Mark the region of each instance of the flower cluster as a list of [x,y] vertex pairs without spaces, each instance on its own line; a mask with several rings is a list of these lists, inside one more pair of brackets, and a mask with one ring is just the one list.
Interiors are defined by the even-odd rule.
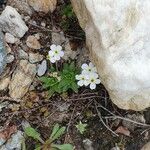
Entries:
[[63,51],[61,46],[59,45],[52,44],[50,47],[50,50],[48,54],[48,59],[49,59],[51,63],[55,63],[56,61],[60,60],[60,58],[64,56],[64,51]]
[[80,75],[76,75],[76,80],[78,80],[78,83],[76,83],[80,86],[86,86],[90,85],[90,89],[92,89],[92,90],[96,88],[96,84],[100,84],[100,79],[98,77],[97,70],[95,66],[90,62],[89,65],[85,63],[83,65],[82,63],[81,69],[82,67],[82,71]]

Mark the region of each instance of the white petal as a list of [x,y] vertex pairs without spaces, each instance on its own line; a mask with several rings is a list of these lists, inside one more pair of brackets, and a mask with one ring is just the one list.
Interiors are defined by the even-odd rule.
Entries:
[[100,82],[100,79],[96,79],[95,82],[96,84],[100,84],[101,80]]
[[54,56],[54,52],[50,50],[48,54],[50,56]]
[[50,58],[51,63],[55,63],[56,61],[57,60],[53,57]]
[[77,75],[75,76],[76,80],[80,80],[80,75]]
[[56,54],[55,56],[54,54],[54,58],[57,60],[60,60],[60,56]]
[[94,66],[90,61],[89,66],[90,68],[94,68]]
[[98,78],[98,74],[94,72],[91,72],[89,75],[90,77],[95,79]]
[[58,45],[57,44],[56,48],[59,52],[60,51],[62,50],[62,46]]
[[92,89],[92,90],[96,88],[96,84],[95,83],[91,83],[90,85],[90,89]]
[[88,66],[85,62],[84,65],[83,63],[81,67],[83,70],[88,68]]
[[87,70],[82,70],[82,74],[89,75],[91,73]]
[[57,46],[54,44],[53,43],[50,47],[51,50],[56,50]]
[[77,84],[80,86],[83,86],[84,84],[84,83],[81,79],[80,82],[79,80]]
[[97,72],[97,70],[95,66],[92,70],[93,72]]
[[84,83],[85,86],[88,86],[89,85],[89,81],[87,80],[85,80]]
[[60,57],[63,57],[64,55],[64,51],[60,51],[59,53]]

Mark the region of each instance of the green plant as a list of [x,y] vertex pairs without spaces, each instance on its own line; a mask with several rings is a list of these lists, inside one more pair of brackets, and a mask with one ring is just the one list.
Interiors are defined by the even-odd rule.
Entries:
[[54,141],[61,137],[64,133],[66,129],[65,127],[60,127],[59,124],[56,124],[53,128],[52,132],[49,138],[45,141],[42,139],[40,133],[37,132],[34,128],[30,127],[25,128],[25,134],[28,136],[33,138],[33,139],[38,141],[39,143],[40,141],[40,145],[38,142],[38,146],[37,144],[35,150],[73,150],[73,146],[70,144],[55,144]]
[[78,92],[78,86],[76,82],[76,78],[75,77],[78,72],[78,71],[75,66],[74,62],[70,63],[72,64],[64,64],[63,67],[62,71],[58,71],[58,72],[53,71],[50,76],[41,77],[40,79],[43,83],[43,87],[49,91],[49,95],[51,96],[55,93],[62,93],[66,92],[70,89],[74,91],[74,92]]
[[83,134],[86,130],[87,124],[84,124],[80,121],[76,126],[76,127],[81,134]]
[[74,11],[73,13],[73,9],[71,5],[72,4],[67,4],[69,5],[65,5],[62,10],[62,15],[66,17],[71,18],[75,16]]

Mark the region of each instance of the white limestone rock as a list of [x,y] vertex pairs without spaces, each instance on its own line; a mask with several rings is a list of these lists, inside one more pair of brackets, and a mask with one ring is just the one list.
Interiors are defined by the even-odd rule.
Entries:
[[6,6],[5,10],[4,10],[0,16],[0,26],[4,32],[6,32],[10,33],[16,37],[18,38],[22,38],[24,35],[28,30],[28,28],[25,23],[22,19],[20,14],[16,11],[16,9],[10,6]]
[[111,98],[114,103],[119,107],[123,109],[129,109],[139,111],[144,109],[150,107],[150,25],[150,1],[148,0],[110,0],[71,0],[76,14],[79,20],[81,26],[86,34],[86,41],[91,53],[91,57],[97,68],[101,78],[102,83],[103,83],[108,91]]

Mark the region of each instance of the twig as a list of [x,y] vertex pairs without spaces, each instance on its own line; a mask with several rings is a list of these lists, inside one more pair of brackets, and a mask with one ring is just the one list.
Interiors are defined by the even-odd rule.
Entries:
[[112,129],[109,128],[103,120],[100,112],[97,107],[95,100],[94,102],[97,113],[98,116],[103,125],[113,134],[118,137],[119,135],[115,133]]
[[71,124],[71,122],[73,118],[75,110],[76,110],[77,102],[76,102],[72,113],[71,116],[71,117],[68,124],[67,128],[67,132],[68,132]]
[[108,119],[119,119],[123,120],[134,123],[135,124],[146,127],[150,127],[150,125],[149,124],[145,124],[143,123],[137,122],[128,118],[117,116],[107,116],[103,118]]
[[137,122],[128,118],[123,117],[116,115],[110,111],[109,110],[98,103],[97,102],[98,106],[96,107],[100,107],[112,115],[113,116],[107,116],[103,118],[108,119],[119,119],[123,120],[134,123],[135,124],[142,126],[149,127],[150,127],[150,125],[149,124],[145,124],[143,123]]
[[20,99],[15,99],[10,97],[4,96],[2,97],[0,97],[1,102],[7,100],[16,102],[20,102]]
[[[30,22],[27,23],[38,28],[42,29],[44,31],[48,32],[52,32],[56,33],[61,34],[60,32],[62,31],[56,31],[49,29],[48,29],[44,27],[39,26]],[[65,34],[67,37],[76,39],[81,40],[83,40],[83,38],[79,37],[66,34]]]

